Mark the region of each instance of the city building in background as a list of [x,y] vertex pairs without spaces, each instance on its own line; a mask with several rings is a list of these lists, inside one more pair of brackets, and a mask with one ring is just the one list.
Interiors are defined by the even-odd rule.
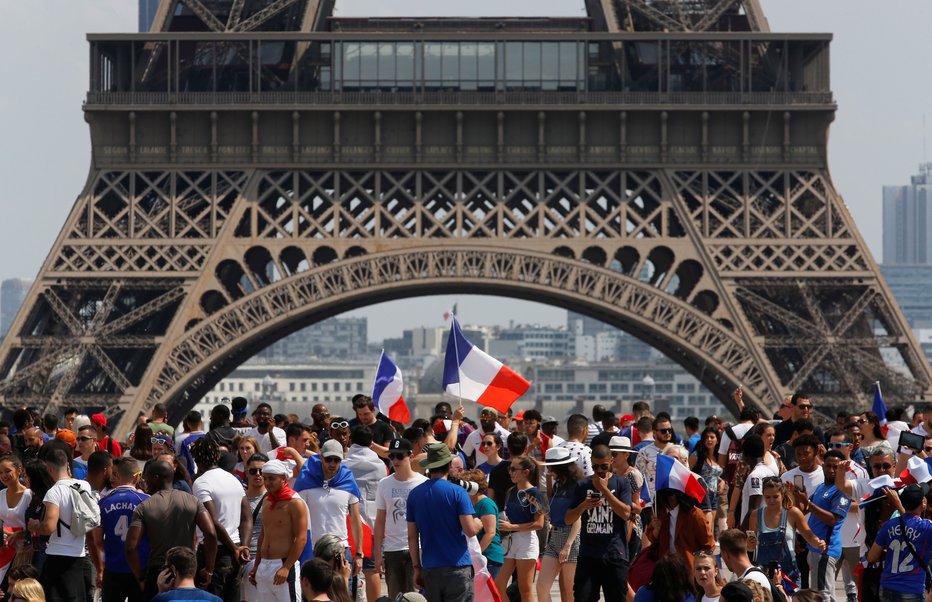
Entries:
[[932,329],[932,264],[920,265],[889,265],[885,264],[881,266],[881,271],[889,286],[899,306],[914,332],[920,329]]
[[140,32],[146,32],[150,31],[152,23],[155,17],[160,0],[139,0],[138,28]]
[[254,359],[261,363],[304,364],[312,360],[339,361],[350,359],[361,359],[368,354],[367,317],[348,317],[346,318],[330,318],[314,324],[296,332],[276,342],[258,353]]
[[376,361],[365,362],[289,365],[265,365],[249,362],[239,367],[215,386],[195,407],[205,415],[225,398],[243,396],[250,400],[250,412],[258,402],[265,401],[271,405],[274,413],[295,413],[303,419],[307,419],[314,403],[325,403],[333,416],[354,417],[351,407],[352,397],[359,393],[371,394],[376,368]]
[[565,328],[556,328],[548,326],[530,325],[532,326],[512,326],[500,329],[496,337],[489,343],[489,353],[496,358],[517,358],[528,361],[542,361],[554,359],[571,357],[574,345],[570,332]]
[[6,335],[10,329],[15,318],[29,291],[32,284],[32,280],[20,279],[4,279],[0,285],[0,338]]
[[883,264],[887,266],[898,265],[932,265],[932,238],[929,234],[932,230],[932,163],[926,163],[919,166],[919,173],[911,177],[911,184],[903,186],[883,186]]

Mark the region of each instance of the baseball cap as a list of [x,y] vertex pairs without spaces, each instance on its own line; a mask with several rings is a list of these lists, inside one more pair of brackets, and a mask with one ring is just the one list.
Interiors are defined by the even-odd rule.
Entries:
[[619,422],[619,426],[621,426],[624,422],[628,421],[629,422],[634,422],[635,420],[634,416],[630,414],[625,414],[620,417]]
[[401,438],[399,439],[394,439],[389,443],[388,448],[389,452],[407,452],[409,453],[413,451],[413,447],[411,443],[406,439]]
[[91,415],[91,422],[95,424],[103,427],[107,427],[107,417],[100,413]]
[[915,483],[907,486],[904,490],[899,493],[900,500],[904,507],[907,511],[914,510],[920,507],[923,499],[929,492],[929,486],[925,483]]
[[321,458],[334,457],[338,457],[342,459],[344,458],[344,453],[342,444],[334,439],[330,439],[323,444],[320,454]]
[[77,442],[76,434],[72,431],[68,429],[59,429],[56,434],[55,438],[64,442],[72,449],[75,449]]
[[165,446],[173,449],[173,441],[171,437],[166,433],[158,433],[152,436],[152,441],[153,443],[157,441]]
[[519,421],[523,421],[524,419],[524,412],[523,410],[519,412],[514,416],[514,420]]
[[553,416],[544,416],[542,421],[541,424],[556,423],[558,423],[558,420]]

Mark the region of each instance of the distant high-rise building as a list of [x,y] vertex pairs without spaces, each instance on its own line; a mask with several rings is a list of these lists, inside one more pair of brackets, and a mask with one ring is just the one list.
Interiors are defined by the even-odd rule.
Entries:
[[350,360],[359,359],[367,354],[367,318],[330,318],[298,331],[271,345],[257,354],[257,360],[269,363],[295,364],[307,363],[312,358],[317,361]]
[[10,329],[15,318],[28,293],[29,289],[32,284],[32,280],[16,279],[5,279],[0,284],[0,338],[6,335]]
[[906,186],[883,186],[883,264],[887,266],[894,265],[932,265],[932,238],[929,234],[932,229],[932,162],[920,165],[918,174],[911,177],[911,184]]
[[567,318],[567,329],[571,334],[571,342],[575,336],[575,357],[589,361],[609,361],[617,359],[624,361],[642,361],[650,358],[652,348],[633,336],[610,325],[595,319],[569,310]]
[[139,0],[138,26],[140,32],[146,32],[150,31],[160,0]]
[[932,265],[889,265],[885,264],[880,266],[881,271],[912,330],[932,328]]

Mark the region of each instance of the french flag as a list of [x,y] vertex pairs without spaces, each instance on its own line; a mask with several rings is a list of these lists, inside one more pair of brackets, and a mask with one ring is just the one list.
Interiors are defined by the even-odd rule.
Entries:
[[482,406],[494,408],[505,414],[510,406],[529,389],[530,383],[501,362],[485,353],[466,339],[461,330],[457,320],[454,315],[445,355],[443,383],[444,389],[452,395],[477,402]]
[[886,436],[887,427],[886,426],[887,422],[886,417],[887,408],[881,392],[880,383],[878,380],[875,384],[875,390],[872,408],[872,411],[878,416],[883,435]]
[[383,349],[376,373],[372,396],[375,406],[387,414],[390,420],[406,424],[411,420],[410,412],[403,398],[403,384],[402,373],[395,363],[385,354]]
[[640,492],[640,506],[645,507],[652,504],[652,500],[651,499],[647,481],[648,480],[644,479]]
[[697,476],[671,456],[657,455],[656,466],[657,471],[655,485],[655,490],[660,491],[666,489],[672,489],[683,493],[693,498],[700,504],[704,501],[706,493],[705,489],[699,481]]

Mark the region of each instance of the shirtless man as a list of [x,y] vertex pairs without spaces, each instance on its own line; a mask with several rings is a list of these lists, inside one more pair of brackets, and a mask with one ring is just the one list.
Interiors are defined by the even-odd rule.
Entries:
[[257,587],[259,600],[266,602],[291,602],[296,599],[296,582],[295,566],[305,546],[308,526],[308,510],[304,502],[291,488],[287,482],[292,473],[283,461],[271,460],[262,467],[262,474],[267,494],[262,506],[262,529],[257,547],[255,565],[249,575],[249,581]]

